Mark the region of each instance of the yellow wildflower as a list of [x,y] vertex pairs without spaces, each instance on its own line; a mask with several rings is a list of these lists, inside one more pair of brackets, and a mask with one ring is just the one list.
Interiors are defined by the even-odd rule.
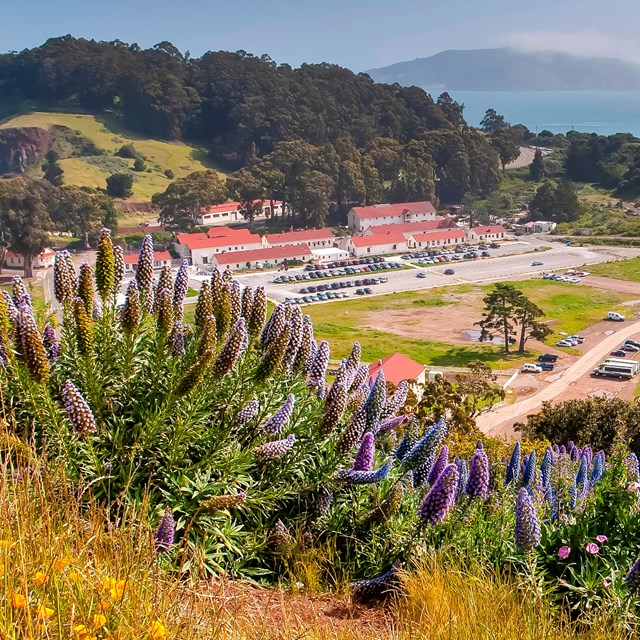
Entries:
[[9,540],[3,540],[5,539],[1,540],[0,541],[0,549],[7,550],[11,549],[15,544],[16,543]]
[[90,631],[89,630],[85,625],[81,624],[77,625],[76,624],[73,628],[74,632],[79,636],[82,637],[90,635]]
[[102,614],[94,614],[93,617],[93,623],[95,628],[97,628],[105,626],[107,621],[106,617]]
[[23,594],[15,593],[12,599],[12,606],[14,609],[18,609],[24,607],[27,601],[26,597]]
[[48,577],[47,575],[41,572],[36,572],[35,577],[35,583],[37,586],[41,586],[47,581]]
[[115,579],[107,577],[105,578],[104,578],[102,586],[103,586],[104,590],[109,590],[115,587],[117,583]]
[[149,634],[151,638],[156,639],[160,639],[165,637],[167,632],[166,627],[161,623],[155,620],[150,626],[149,630]]
[[54,563],[54,569],[59,572],[64,570],[68,565],[72,564],[73,560],[68,557],[64,557],[66,558],[56,560]]
[[113,600],[118,601],[122,599],[124,593],[125,587],[125,580],[119,580],[113,587],[109,589],[109,594]]
[[102,599],[98,605],[98,607],[99,609],[104,612],[108,610],[110,606],[110,603]]
[[36,613],[36,617],[41,620],[44,620],[50,617],[54,614],[54,610],[42,604],[37,607]]
[[69,574],[70,581],[77,582],[80,580],[80,573],[76,571],[70,571]]

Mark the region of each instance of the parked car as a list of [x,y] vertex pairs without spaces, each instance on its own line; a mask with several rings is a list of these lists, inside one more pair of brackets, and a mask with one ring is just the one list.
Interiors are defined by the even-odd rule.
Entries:
[[572,340],[580,344],[582,344],[585,340],[585,338],[579,335],[572,335],[567,338],[568,340]]
[[489,252],[485,250],[486,251],[482,251],[481,256],[482,257],[490,257],[490,253]]
[[538,358],[538,362],[546,362],[555,363],[558,359],[558,355],[546,353],[541,355]]
[[500,245],[499,245],[496,243],[492,243],[488,246],[492,249],[498,249]]
[[618,349],[618,350],[611,352],[610,355],[616,357],[626,357],[627,353],[627,352],[621,349]]
[[355,292],[356,295],[362,295],[364,294],[364,290],[361,288],[357,288]]
[[373,294],[373,290],[370,288],[366,288],[363,290],[364,294]]
[[554,369],[554,364],[549,363],[545,362],[541,362],[538,366],[544,371],[553,371]]
[[526,363],[523,365],[522,372],[538,373],[542,372],[543,369],[540,365],[531,363]]
[[574,346],[573,342],[566,340],[561,340],[555,344],[557,345],[555,346],[562,347],[572,347]]
[[416,274],[416,277],[421,278],[425,278],[427,277],[427,273],[423,271],[421,271]]
[[640,342],[630,339],[626,339],[628,340],[625,340],[625,344],[628,344],[640,347]]
[[543,262],[539,261],[535,261],[533,262],[532,262],[531,266],[535,266],[535,267],[539,266],[543,266]]
[[456,272],[453,269],[449,268],[450,269],[446,269],[444,272],[445,275],[452,275]]
[[617,312],[610,311],[607,315],[606,319],[612,321],[616,321],[620,322],[625,321],[625,316]]
[[627,344],[621,345],[621,349],[628,352],[640,352],[640,347],[633,345]]

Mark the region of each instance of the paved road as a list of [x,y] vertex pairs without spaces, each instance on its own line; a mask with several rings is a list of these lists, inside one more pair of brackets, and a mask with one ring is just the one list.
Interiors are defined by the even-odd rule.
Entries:
[[[384,294],[404,291],[426,289],[440,286],[517,279],[540,276],[543,271],[579,267],[590,264],[640,255],[640,249],[613,247],[573,247],[534,238],[503,245],[499,250],[490,252],[498,257],[463,262],[447,263],[424,267],[412,265],[415,269],[384,273],[389,282],[373,286],[375,294]],[[270,272],[236,275],[241,282],[253,286],[265,286],[267,294],[270,298],[281,301],[288,297],[298,297],[300,288],[314,283],[306,281],[274,285],[272,281],[277,274]],[[553,247],[549,250],[537,253],[525,253],[541,246]],[[351,280],[365,277],[365,273],[357,276],[347,276],[336,280]],[[453,268],[456,273],[452,276],[445,276],[444,271],[448,268]],[[417,271],[426,271],[427,277],[421,279],[416,277]],[[286,273],[291,274],[301,273],[303,269],[291,269]],[[537,267],[531,266],[533,261],[540,261],[544,265]],[[398,258],[389,259],[404,262]]]
[[[543,402],[557,399],[573,384],[588,372],[592,370],[624,341],[640,331],[640,320],[622,326],[597,344],[562,373],[559,378],[535,394],[511,405],[504,406],[492,411],[483,414],[477,418],[476,423],[481,431],[493,435],[505,435],[511,431],[511,426],[516,422],[524,422],[527,416],[540,410]],[[612,323],[612,329],[620,327],[616,323]]]

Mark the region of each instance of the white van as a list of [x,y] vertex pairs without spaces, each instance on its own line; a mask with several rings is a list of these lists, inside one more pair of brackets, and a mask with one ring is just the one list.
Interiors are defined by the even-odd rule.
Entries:
[[619,313],[610,311],[607,315],[607,320],[616,321],[625,321],[625,316]]
[[538,373],[542,372],[542,368],[538,365],[531,363],[525,363],[522,370],[523,372]]

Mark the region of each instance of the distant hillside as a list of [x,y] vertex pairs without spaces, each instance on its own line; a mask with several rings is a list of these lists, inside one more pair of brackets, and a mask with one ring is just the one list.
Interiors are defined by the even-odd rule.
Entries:
[[[161,141],[137,136],[123,130],[114,119],[84,114],[36,112],[13,118],[0,125],[0,160],[2,156],[3,132],[48,132],[52,139],[44,150],[52,147],[60,156],[60,165],[64,172],[64,184],[88,187],[106,187],[106,177],[117,172],[131,173],[134,177],[133,200],[148,201],[153,194],[165,190],[171,180],[211,166],[206,150],[178,142]],[[133,158],[120,157],[114,154],[125,145],[132,145],[145,159],[146,168],[142,171],[133,171]],[[36,159],[42,159],[40,153],[40,158],[32,157],[30,172],[40,177],[43,173]],[[22,170],[30,168],[26,165]]]
[[582,90],[627,91],[640,90],[640,66],[616,59],[604,58],[579,58],[560,53],[525,53],[506,48],[492,49],[464,50],[448,50],[429,57],[399,63],[367,72],[376,82],[389,83],[398,83],[404,86],[417,86],[433,90],[524,91]]

